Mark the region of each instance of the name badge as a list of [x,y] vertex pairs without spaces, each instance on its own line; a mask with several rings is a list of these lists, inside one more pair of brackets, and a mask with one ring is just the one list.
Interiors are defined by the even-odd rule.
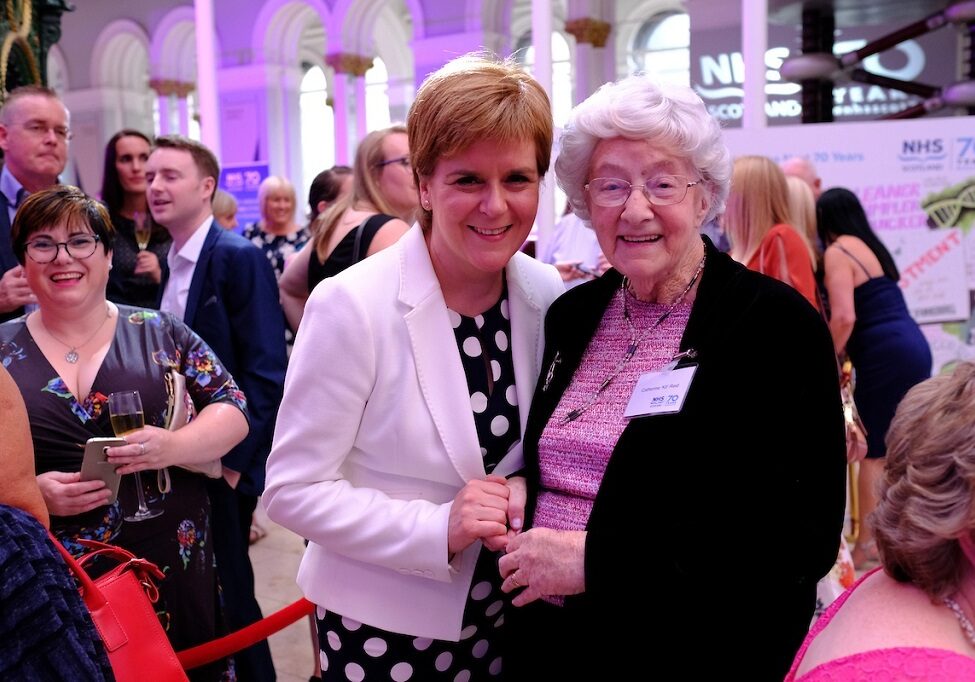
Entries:
[[677,369],[651,372],[642,375],[638,381],[624,413],[624,418],[630,418],[662,414],[672,414],[680,412],[697,368],[697,364]]

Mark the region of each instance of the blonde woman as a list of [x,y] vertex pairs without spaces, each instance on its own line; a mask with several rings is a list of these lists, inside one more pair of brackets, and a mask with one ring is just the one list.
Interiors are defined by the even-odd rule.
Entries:
[[394,244],[408,229],[414,220],[418,202],[405,126],[398,125],[369,133],[358,146],[354,168],[352,192],[336,201],[312,225],[313,236],[308,248],[298,253],[290,262],[279,282],[282,304],[290,327],[297,330],[309,294],[319,282],[340,272],[360,260]]
[[788,194],[789,212],[792,226],[805,242],[814,270],[818,270],[818,266],[821,256],[817,248],[819,240],[817,233],[816,220],[816,200],[812,190],[805,181],[795,176],[786,176]]
[[813,306],[818,308],[812,258],[807,244],[791,225],[787,185],[782,170],[768,158],[759,156],[746,156],[735,159],[731,189],[722,225],[732,245],[731,256],[751,269],[772,277],[790,285],[806,298]]
[[307,242],[309,238],[308,230],[298,225],[295,220],[296,196],[293,184],[285,178],[278,176],[269,176],[262,181],[258,189],[258,200],[261,216],[259,221],[248,226],[242,235],[263,250],[274,270],[276,276],[279,280],[284,269],[285,261],[299,251]]

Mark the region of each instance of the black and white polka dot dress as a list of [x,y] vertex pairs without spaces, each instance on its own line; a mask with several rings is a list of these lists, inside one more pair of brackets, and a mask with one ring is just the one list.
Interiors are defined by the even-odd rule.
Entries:
[[[434,681],[464,682],[498,679],[502,670],[501,630],[507,599],[500,590],[501,581],[497,566],[498,555],[482,548],[475,568],[459,643],[388,632],[318,608],[318,630],[323,680],[419,682]],[[486,472],[490,473],[505,455],[520,439],[520,425],[510,344],[510,316],[506,286],[499,301],[492,308],[473,318],[447,310],[455,333],[471,396],[471,406]]]

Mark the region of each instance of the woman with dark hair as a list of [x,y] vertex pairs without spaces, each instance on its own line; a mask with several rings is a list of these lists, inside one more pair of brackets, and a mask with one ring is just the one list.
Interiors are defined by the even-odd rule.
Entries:
[[310,209],[309,226],[335,201],[347,195],[352,191],[353,177],[353,168],[343,165],[336,165],[316,175],[309,189],[308,203]]
[[[206,476],[185,467],[210,462],[224,455],[248,434],[244,394],[211,349],[188,327],[168,313],[109,303],[104,296],[116,237],[106,209],[75,187],[59,186],[32,194],[19,208],[11,229],[12,248],[38,301],[37,311],[0,325],[0,362],[20,389],[30,421],[37,484],[51,518],[51,531],[72,554],[82,554],[81,538],[116,544],[156,564],[166,572],[155,609],[176,651],[214,639],[221,631]],[[107,401],[111,392],[139,390],[144,409],[145,427],[124,434],[125,445],[107,448],[107,459],[123,477],[115,501],[103,480],[80,480],[84,445],[90,438],[114,435]],[[185,378],[185,396],[193,401],[197,417],[178,430],[167,430],[167,413],[177,396],[174,373]],[[141,522],[129,522],[139,500],[137,478],[125,475],[142,470],[142,491],[150,507],[164,513]],[[227,666],[217,663],[194,672],[193,679],[222,679]]]
[[[868,450],[865,461],[861,462],[858,483],[861,514],[865,518],[876,505],[876,483],[882,472],[886,451],[884,439],[898,403],[912,386],[929,377],[933,361],[928,343],[910,315],[898,284],[899,273],[891,255],[871,228],[861,204],[852,192],[843,188],[833,188],[824,193],[817,202],[817,231],[825,248],[823,268],[831,315],[829,325],[837,355],[848,354],[856,371],[855,401],[867,431]],[[877,556],[869,524],[861,524],[861,531],[853,555],[856,566],[862,567]]]
[[112,271],[108,280],[107,298],[114,302],[141,307],[156,308],[162,274],[171,241],[169,234],[165,229],[154,224],[147,204],[144,166],[150,152],[151,139],[135,129],[124,129],[112,136],[106,146],[101,196],[116,231]]

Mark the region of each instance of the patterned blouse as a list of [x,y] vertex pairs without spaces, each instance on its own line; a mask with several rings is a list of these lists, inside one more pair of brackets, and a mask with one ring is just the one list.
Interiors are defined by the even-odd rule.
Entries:
[[310,233],[306,227],[285,235],[275,235],[262,231],[256,222],[244,228],[243,236],[263,250],[274,270],[277,280],[281,277],[287,259],[303,248],[310,238]]

